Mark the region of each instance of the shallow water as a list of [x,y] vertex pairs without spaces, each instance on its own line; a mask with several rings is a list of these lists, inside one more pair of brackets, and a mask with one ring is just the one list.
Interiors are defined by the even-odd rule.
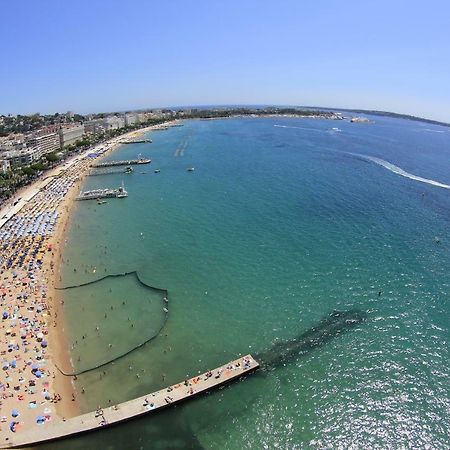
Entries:
[[[270,348],[283,349],[281,342],[296,339],[336,310],[358,310],[367,315],[366,320],[306,351],[274,365],[242,382],[174,409],[114,428],[47,446],[51,448],[84,448],[100,445],[104,448],[351,448],[448,447],[450,423],[449,334],[450,193],[445,189],[410,179],[349,153],[381,159],[419,177],[450,185],[450,129],[376,116],[374,124],[276,118],[186,122],[183,127],[152,133],[153,144],[123,145],[110,159],[134,158],[138,153],[152,157],[152,165],[136,166],[133,175],[115,174],[87,178],[85,188],[118,186],[123,180],[130,196],[99,205],[95,202],[78,202],[64,253],[63,284],[79,284],[109,274],[136,271],[147,284],[169,289],[170,316],[159,338],[108,367],[79,376],[78,389],[84,388],[83,409],[88,410],[142,395],[245,354],[270,354]],[[72,354],[75,364],[79,351],[87,365],[107,357],[109,340],[119,349],[132,347],[149,329],[156,329],[162,315],[159,299],[142,304],[145,293],[115,279],[116,287],[86,287],[65,297],[66,311],[73,325],[70,330],[72,344],[77,341]],[[99,337],[93,335],[101,318]]]

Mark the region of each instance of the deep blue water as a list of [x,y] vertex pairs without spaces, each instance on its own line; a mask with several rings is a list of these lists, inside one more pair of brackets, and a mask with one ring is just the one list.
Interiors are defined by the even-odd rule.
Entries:
[[[109,159],[134,158],[139,152],[152,158],[152,165],[138,167],[132,175],[119,174],[87,178],[86,188],[119,185],[123,180],[130,197],[98,205],[94,202],[77,203],[66,250],[63,283],[81,283],[108,274],[137,270],[144,282],[170,290],[170,317],[160,337],[106,369],[106,374],[95,371],[78,378],[78,389],[84,388],[83,407],[87,410],[136,397],[233,359],[241,353],[264,354],[275,344],[299,336],[336,310],[357,309],[368,316],[362,324],[290,359],[285,365],[266,370],[230,387],[169,411],[109,430],[51,445],[56,448],[86,448],[101,444],[103,448],[403,448],[445,448],[450,446],[450,361],[449,344],[450,190],[408,179],[354,153],[380,158],[412,174],[450,185],[450,129],[399,119],[374,117],[374,124],[355,124],[339,121],[275,118],[185,122],[184,126],[150,134],[154,144],[122,146]],[[159,299],[148,296],[130,281],[67,292],[65,306],[73,324],[70,332],[73,343],[86,333],[90,336],[73,349],[75,366],[83,367],[129,347],[157,329],[162,320]],[[93,332],[100,323],[100,337]]]

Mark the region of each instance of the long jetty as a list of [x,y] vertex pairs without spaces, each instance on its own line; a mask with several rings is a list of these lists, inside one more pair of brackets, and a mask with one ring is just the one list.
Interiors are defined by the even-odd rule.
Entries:
[[145,164],[149,164],[151,161],[151,159],[133,159],[131,160],[123,160],[109,161],[92,165],[93,168],[109,167],[127,165],[127,166],[132,165]]
[[64,420],[36,425],[31,429],[13,434],[9,437],[3,438],[3,442],[0,442],[0,449],[34,446],[40,443],[62,439],[79,434],[104,428],[167,408],[217,388],[251,373],[259,368],[259,363],[249,354],[220,367],[155,392],[129,401]]
[[150,139],[141,139],[139,140],[124,140],[119,142],[122,144],[129,144],[146,143],[150,143],[154,142]]

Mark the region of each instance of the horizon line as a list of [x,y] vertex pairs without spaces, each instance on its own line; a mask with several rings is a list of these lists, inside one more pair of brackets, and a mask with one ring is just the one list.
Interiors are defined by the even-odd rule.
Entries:
[[171,110],[194,108],[204,108],[208,109],[215,108],[230,108],[234,107],[247,108],[265,108],[269,107],[286,108],[298,108],[353,112],[377,115],[389,115],[398,116],[398,118],[408,118],[412,120],[426,121],[445,126],[450,127],[450,122],[419,116],[408,113],[401,113],[394,111],[388,111],[376,109],[356,108],[335,107],[314,105],[316,106],[302,105],[274,104],[249,104],[245,103],[241,104],[228,103],[226,104],[198,104],[176,105],[166,106],[144,107],[132,109],[126,109],[106,111],[90,112],[86,112],[80,113],[69,109],[65,112],[43,113],[37,112],[25,114],[0,113],[0,116],[31,116],[37,114],[44,116],[59,114],[65,114],[70,111],[83,116],[89,115],[106,114],[126,113],[144,111],[159,109],[167,109]]

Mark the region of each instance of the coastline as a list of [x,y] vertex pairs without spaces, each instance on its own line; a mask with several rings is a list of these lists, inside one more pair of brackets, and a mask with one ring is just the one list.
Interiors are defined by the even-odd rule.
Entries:
[[[61,264],[66,234],[72,215],[75,199],[93,161],[86,156],[98,149],[103,151],[98,160],[110,154],[120,146],[123,139],[132,139],[154,130],[170,126],[172,121],[132,131],[114,138],[70,159],[30,185],[20,190],[10,201],[1,211],[1,217],[8,216],[0,225],[0,242],[5,248],[18,246],[16,251],[1,255],[2,278],[0,288],[3,294],[1,305],[4,311],[7,307],[8,315],[3,317],[1,346],[6,382],[0,384],[2,392],[0,433],[6,440],[15,433],[38,426],[45,426],[46,421],[66,419],[80,414],[82,406],[72,378],[61,374],[57,367],[72,368],[67,331],[68,319],[64,316],[62,295],[54,289],[61,279]],[[23,216],[34,226],[39,217],[51,210],[55,215],[48,234],[32,234],[19,228]],[[37,422],[36,417],[44,417],[43,422]],[[5,362],[14,356],[13,361]]]

